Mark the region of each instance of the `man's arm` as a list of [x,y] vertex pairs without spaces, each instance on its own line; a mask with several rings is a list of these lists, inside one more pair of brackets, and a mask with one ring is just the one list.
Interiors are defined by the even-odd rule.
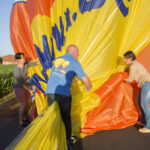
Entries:
[[86,87],[86,89],[84,90],[89,91],[92,89],[92,85],[90,80],[87,76],[82,68],[81,64],[77,61],[76,68],[75,66],[75,71],[79,79],[83,81],[83,82]]
[[83,77],[82,80],[84,84],[86,87],[86,89],[84,90],[89,91],[92,89],[92,85],[90,79],[86,76],[87,77]]

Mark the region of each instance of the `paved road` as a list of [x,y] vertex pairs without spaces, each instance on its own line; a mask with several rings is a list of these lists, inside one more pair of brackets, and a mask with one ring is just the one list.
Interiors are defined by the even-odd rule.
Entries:
[[[133,127],[124,128],[126,129],[116,130],[102,131],[98,132],[93,135],[86,137],[83,139],[79,141],[73,146],[72,150],[150,150],[150,134],[142,134],[137,131],[138,126],[131,126]],[[20,132],[21,131],[18,126],[17,124],[17,120],[18,120],[17,114],[14,114],[13,116],[7,119],[1,119],[0,122],[0,150],[4,150]]]
[[7,119],[1,119],[0,122],[0,150],[4,150],[9,144],[21,131],[19,128],[18,123],[18,118],[16,113],[15,115]]

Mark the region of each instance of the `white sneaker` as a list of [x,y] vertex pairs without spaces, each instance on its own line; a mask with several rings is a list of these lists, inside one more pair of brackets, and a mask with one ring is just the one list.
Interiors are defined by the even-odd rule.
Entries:
[[145,127],[140,129],[139,128],[139,132],[144,133],[150,133],[150,129],[149,129]]

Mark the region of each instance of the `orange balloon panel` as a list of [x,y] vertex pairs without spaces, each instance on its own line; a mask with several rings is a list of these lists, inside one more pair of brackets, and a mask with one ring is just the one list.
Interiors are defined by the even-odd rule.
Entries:
[[91,134],[97,131],[102,130],[117,129],[126,127],[135,124],[138,119],[138,109],[136,109],[134,103],[136,100],[137,94],[139,89],[133,86],[132,86],[128,83],[124,82],[124,80],[127,76],[127,74],[125,73],[118,73],[111,78],[102,86],[96,91],[96,94],[100,97],[101,101],[101,104],[93,110],[87,113],[87,121],[85,124],[84,128],[81,129],[81,132],[87,134]]
[[150,74],[150,44],[149,44],[138,54],[137,59],[140,63],[142,63],[149,72]]
[[[54,1],[55,0],[41,0],[43,1],[39,0],[28,0],[29,5],[28,6],[30,14],[30,16],[31,22],[33,18],[38,15],[45,15],[49,17],[50,17],[50,8],[51,8]],[[39,8],[40,5],[40,10]],[[31,8],[31,12],[30,10]]]
[[[37,58],[37,54],[34,46],[33,43],[31,32],[31,25],[30,23],[28,10],[27,3],[17,3],[13,6],[10,19],[10,25],[11,33],[10,31],[11,37],[11,41],[13,48],[16,54],[18,52],[23,52],[25,55],[26,60],[33,60]],[[18,12],[20,13],[17,13]]]

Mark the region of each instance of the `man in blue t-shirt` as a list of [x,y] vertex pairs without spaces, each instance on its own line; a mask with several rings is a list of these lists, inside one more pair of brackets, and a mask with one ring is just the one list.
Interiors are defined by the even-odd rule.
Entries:
[[78,49],[75,45],[71,44],[73,45],[69,45],[67,49],[67,53],[63,56],[57,58],[54,63],[52,69],[50,77],[47,84],[47,89],[46,91],[48,103],[50,106],[55,100],[58,101],[62,118],[64,122],[66,130],[66,134],[68,142],[70,143],[71,141],[71,118],[70,114],[71,110],[71,100],[72,100],[71,96],[70,89],[74,76],[77,75],[79,79],[83,81],[83,82],[86,87],[85,91],[90,91],[92,87],[91,83],[89,79],[83,70],[80,64],[77,60],[77,59],[79,55],[79,51]]

